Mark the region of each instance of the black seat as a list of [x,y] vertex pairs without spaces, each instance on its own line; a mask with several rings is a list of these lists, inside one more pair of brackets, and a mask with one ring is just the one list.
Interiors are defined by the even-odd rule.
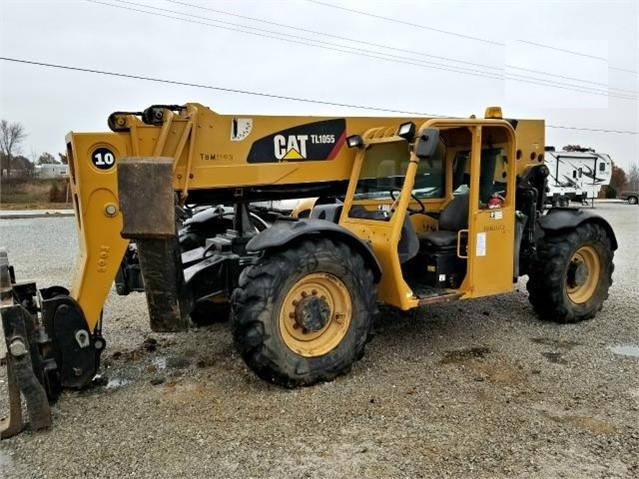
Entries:
[[439,216],[439,230],[419,235],[420,244],[423,249],[439,249],[452,247],[456,246],[457,240],[457,232],[462,229],[468,229],[468,223],[469,197],[467,194],[455,196],[453,200],[449,202]]

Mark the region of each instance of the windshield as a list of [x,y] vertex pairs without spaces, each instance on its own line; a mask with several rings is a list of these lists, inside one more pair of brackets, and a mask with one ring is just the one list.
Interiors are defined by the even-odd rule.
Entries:
[[[410,157],[409,144],[404,140],[394,142],[373,144],[367,149],[357,185],[355,195],[355,200],[376,199],[391,199],[391,191],[396,198],[398,192],[403,186]],[[442,197],[444,193],[444,168],[445,146],[440,143],[434,156],[427,160],[420,160],[412,194],[419,198],[425,198]]]

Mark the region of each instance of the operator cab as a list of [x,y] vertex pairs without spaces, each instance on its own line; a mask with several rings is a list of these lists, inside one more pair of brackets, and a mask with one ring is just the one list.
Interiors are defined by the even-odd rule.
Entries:
[[379,128],[370,130],[361,137],[349,138],[349,143],[359,148],[349,187],[339,214],[339,224],[370,244],[382,266],[382,300],[404,309],[423,304],[482,296],[512,290],[516,261],[515,213],[515,140],[513,126],[501,119],[461,119],[457,120],[428,120],[415,135],[416,128],[403,125],[397,130]]

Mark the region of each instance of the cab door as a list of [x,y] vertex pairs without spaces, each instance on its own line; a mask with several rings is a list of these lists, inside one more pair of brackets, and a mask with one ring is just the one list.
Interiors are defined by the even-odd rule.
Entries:
[[514,131],[507,125],[479,125],[471,127],[473,137],[471,153],[470,195],[469,212],[468,245],[466,249],[468,260],[468,275],[462,288],[466,290],[465,298],[486,296],[513,290],[515,238],[515,180],[516,176]]

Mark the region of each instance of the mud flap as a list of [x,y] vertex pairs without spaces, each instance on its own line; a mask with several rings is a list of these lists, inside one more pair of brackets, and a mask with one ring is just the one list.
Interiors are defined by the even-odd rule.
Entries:
[[31,314],[19,304],[2,306],[0,312],[7,351],[6,358],[8,381],[9,405],[9,416],[0,421],[0,438],[4,439],[15,435],[22,431],[24,426],[20,393],[24,396],[30,424],[34,430],[49,428],[51,424],[51,413],[47,395],[34,369],[33,359],[39,358],[39,353],[35,339],[34,323]]
[[160,157],[132,157],[121,159],[118,164],[118,183],[120,207],[123,215],[123,224],[122,237],[134,240],[137,247],[150,317],[150,326],[153,331],[164,332],[182,331],[188,329],[191,302],[185,282],[176,231],[175,205],[172,184],[172,159]]

